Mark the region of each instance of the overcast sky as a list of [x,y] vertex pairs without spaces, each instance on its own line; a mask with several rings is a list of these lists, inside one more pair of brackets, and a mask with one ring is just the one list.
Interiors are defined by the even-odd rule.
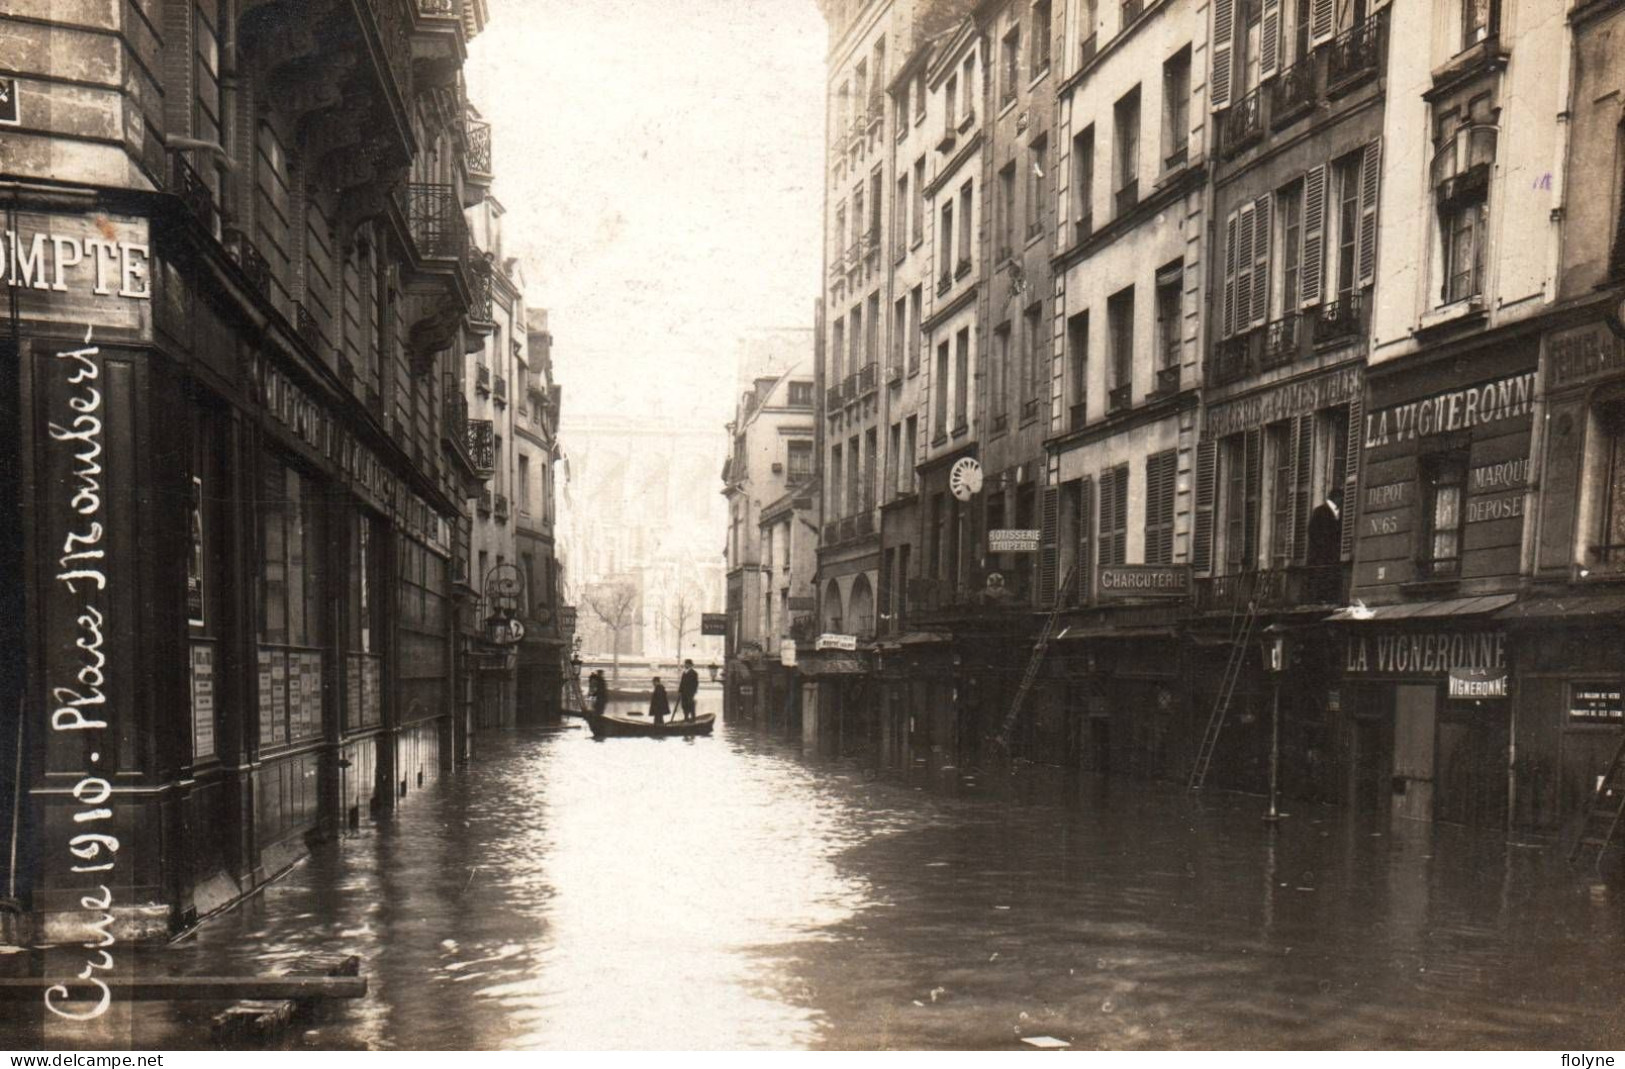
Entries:
[[719,423],[731,416],[736,338],[749,327],[810,326],[819,285],[825,26],[812,0],[490,0],[490,22],[471,47],[467,74],[472,101],[494,125],[495,195],[504,207],[504,251],[522,258],[529,302],[550,310],[557,378],[565,386],[565,410],[656,409]]

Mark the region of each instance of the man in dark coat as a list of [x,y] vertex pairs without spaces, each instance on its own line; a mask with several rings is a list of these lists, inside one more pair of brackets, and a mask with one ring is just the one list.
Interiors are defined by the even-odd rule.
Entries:
[[683,671],[680,678],[678,697],[681,711],[685,720],[694,720],[696,715],[696,701],[699,679],[691,659],[685,659]]
[[653,682],[653,690],[649,706],[649,712],[656,726],[662,724],[670,714],[670,707],[667,693],[659,677],[654,677]]
[[1343,497],[1341,487],[1334,487],[1325,500],[1312,511],[1308,527],[1307,564],[1310,570],[1310,594],[1317,603],[1330,603],[1339,599],[1338,567],[1341,558],[1342,526],[1341,510]]

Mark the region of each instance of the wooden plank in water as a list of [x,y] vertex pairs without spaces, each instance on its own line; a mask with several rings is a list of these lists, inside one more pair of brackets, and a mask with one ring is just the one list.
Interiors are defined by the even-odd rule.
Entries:
[[[283,976],[186,977],[182,976],[103,977],[114,999],[134,1001],[200,1001],[348,999],[366,997],[369,981],[363,976]],[[45,991],[58,984],[66,985],[73,1000],[95,1001],[101,997],[99,989],[83,981],[40,978],[0,978],[0,1002],[43,998]]]

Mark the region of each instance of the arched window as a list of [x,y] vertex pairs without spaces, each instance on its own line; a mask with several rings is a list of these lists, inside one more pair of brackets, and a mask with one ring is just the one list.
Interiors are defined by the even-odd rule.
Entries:
[[874,600],[871,585],[866,575],[860,574],[854,580],[848,602],[847,625],[849,632],[860,635],[872,635],[874,628]]
[[843,620],[843,605],[841,591],[837,580],[831,579],[827,586],[822,608],[824,629],[828,633],[841,633]]

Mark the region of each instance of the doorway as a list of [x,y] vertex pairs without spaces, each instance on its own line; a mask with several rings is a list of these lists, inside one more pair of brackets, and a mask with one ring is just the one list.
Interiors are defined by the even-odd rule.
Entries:
[[1392,797],[1392,812],[1395,817],[1418,820],[1433,820],[1435,751],[1438,686],[1429,685],[1399,685],[1395,686]]
[[1444,701],[1437,723],[1437,780],[1435,790],[1435,817],[1438,821],[1487,828],[1505,828],[1508,814],[1509,717],[1502,701]]

